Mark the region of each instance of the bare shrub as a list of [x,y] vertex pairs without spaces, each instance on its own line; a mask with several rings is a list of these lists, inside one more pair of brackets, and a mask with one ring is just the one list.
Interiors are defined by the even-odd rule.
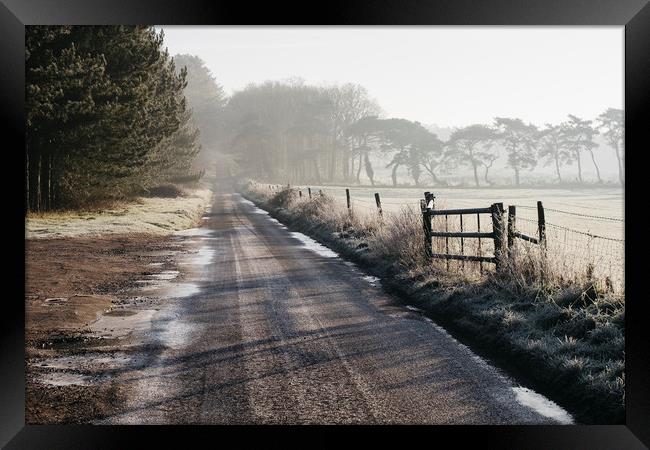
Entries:
[[285,208],[290,208],[295,202],[298,197],[298,195],[296,191],[292,189],[284,189],[279,192],[275,193],[268,201],[271,206]]

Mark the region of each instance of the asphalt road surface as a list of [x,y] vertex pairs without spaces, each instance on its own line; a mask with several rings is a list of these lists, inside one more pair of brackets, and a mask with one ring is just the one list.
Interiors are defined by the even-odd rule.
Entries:
[[187,264],[193,271],[190,294],[171,291],[164,307],[154,314],[150,328],[138,335],[143,349],[133,368],[118,375],[114,382],[127,387],[128,400],[121,414],[110,417],[101,423],[289,424],[316,423],[502,424],[556,423],[551,419],[518,402],[512,383],[423,316],[406,308],[339,258],[323,256],[306,247],[291,232],[235,193],[217,194],[203,233],[184,238],[199,252]]

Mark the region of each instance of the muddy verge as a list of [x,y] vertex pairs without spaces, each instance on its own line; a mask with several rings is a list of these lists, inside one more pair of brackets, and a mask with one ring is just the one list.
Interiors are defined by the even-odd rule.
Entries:
[[[153,311],[159,308],[159,298],[142,295],[144,287],[172,279],[181,281],[184,276],[176,261],[178,255],[188,251],[183,241],[176,236],[158,236],[132,234],[103,237],[27,240],[26,247],[25,317],[26,324],[26,422],[30,424],[89,422],[113,414],[124,401],[126,393],[113,379],[128,360],[130,365],[147,363],[137,360],[143,354],[141,346],[128,338],[131,331],[147,324]],[[155,355],[155,348],[144,354]]]

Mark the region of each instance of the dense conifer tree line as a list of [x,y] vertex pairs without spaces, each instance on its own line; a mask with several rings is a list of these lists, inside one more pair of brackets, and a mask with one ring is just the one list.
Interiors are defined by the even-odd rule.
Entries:
[[187,175],[193,159],[199,150],[198,132],[192,121],[183,93],[186,83],[186,70],[176,71],[174,62],[163,48],[163,35],[149,26],[27,26],[26,31],[26,104],[27,127],[26,140],[26,210],[42,211],[65,207],[79,207],[99,200],[125,198],[144,191],[157,184]]

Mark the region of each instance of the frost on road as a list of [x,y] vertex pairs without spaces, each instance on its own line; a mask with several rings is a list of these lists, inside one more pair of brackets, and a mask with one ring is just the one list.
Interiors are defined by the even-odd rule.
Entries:
[[135,364],[119,373],[113,382],[127,386],[127,403],[121,411],[101,423],[280,423],[415,423],[438,424],[506,424],[571,423],[571,417],[554,403],[514,383],[416,310],[403,307],[382,290],[380,282],[305,235],[293,232],[237,194],[217,195],[211,213],[204,218],[202,228],[178,234],[195,250],[178,262],[191,268],[191,275],[177,284],[172,273],[155,278],[157,294],[168,300],[150,317],[149,326],[137,328],[132,337],[143,349]]

